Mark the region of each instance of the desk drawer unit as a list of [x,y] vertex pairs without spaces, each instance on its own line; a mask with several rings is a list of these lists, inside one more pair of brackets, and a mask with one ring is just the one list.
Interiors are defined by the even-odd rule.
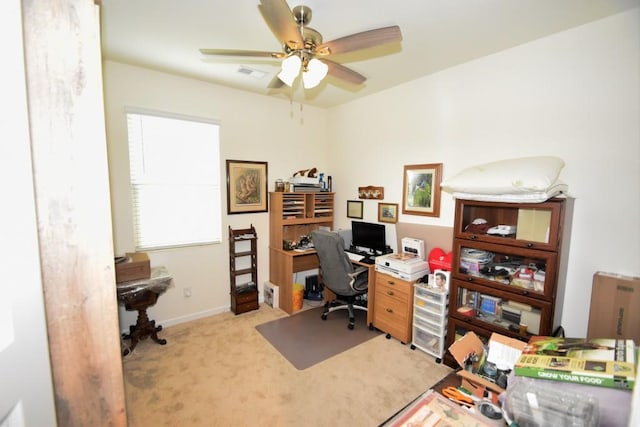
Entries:
[[373,324],[377,329],[387,333],[387,338],[394,337],[404,343],[410,342],[411,338],[412,304],[412,282],[408,282],[382,273],[376,272],[376,279]]
[[418,348],[423,351],[436,357],[436,361],[440,363],[443,357],[447,325],[448,301],[448,295],[447,290],[443,291],[429,287],[423,284],[414,284],[413,309],[412,349]]

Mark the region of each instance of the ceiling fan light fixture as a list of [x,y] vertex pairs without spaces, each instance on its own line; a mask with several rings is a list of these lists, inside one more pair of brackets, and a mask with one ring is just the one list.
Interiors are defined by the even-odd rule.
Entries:
[[318,85],[324,78],[327,74],[328,70],[328,66],[320,60],[314,58],[309,61],[306,69],[303,73],[303,82],[305,89],[310,89]]
[[299,56],[295,55],[291,55],[282,61],[282,65],[281,70],[277,77],[287,85],[291,87],[299,74],[302,62]]

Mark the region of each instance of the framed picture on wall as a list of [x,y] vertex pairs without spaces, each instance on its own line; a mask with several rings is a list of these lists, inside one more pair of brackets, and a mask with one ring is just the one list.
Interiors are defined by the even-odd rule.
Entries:
[[388,223],[397,223],[398,219],[398,204],[394,203],[378,203],[378,221]]
[[235,214],[265,212],[268,210],[267,176],[268,168],[267,162],[232,160],[226,160],[227,186],[227,214]]
[[402,213],[405,214],[439,217],[441,192],[440,187],[442,175],[442,163],[438,164],[432,164],[412,165],[404,166],[403,189],[403,198]]
[[347,203],[347,218],[362,219],[363,217],[363,202],[361,201],[348,200]]

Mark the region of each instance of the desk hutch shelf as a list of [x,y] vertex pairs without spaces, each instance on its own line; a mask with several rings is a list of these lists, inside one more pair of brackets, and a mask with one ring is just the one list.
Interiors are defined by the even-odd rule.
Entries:
[[311,232],[323,226],[333,230],[334,214],[334,192],[273,192],[269,194],[270,218],[270,281],[279,287],[279,307],[290,315],[293,311],[293,273],[318,268],[318,261],[315,251],[300,252],[285,249],[285,243],[292,244],[299,242],[302,236],[310,236]]
[[231,308],[235,315],[258,309],[257,270],[257,234],[252,224],[249,228],[232,230],[229,226],[229,255]]
[[[474,331],[482,340],[488,340],[493,332],[526,341],[533,335],[551,335],[560,320],[566,273],[566,244],[570,230],[573,200],[568,198],[554,198],[541,203],[507,203],[476,201],[457,199],[455,212],[450,303],[447,337],[447,348],[468,331]],[[490,226],[505,225],[512,226],[497,234],[480,229],[473,221],[480,218],[485,219]],[[443,360],[450,366],[458,366],[448,352]],[[524,332],[519,330],[520,324],[526,324],[528,330]]]

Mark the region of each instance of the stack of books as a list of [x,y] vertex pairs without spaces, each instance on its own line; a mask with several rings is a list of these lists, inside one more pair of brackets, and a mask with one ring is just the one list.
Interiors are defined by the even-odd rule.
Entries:
[[514,368],[515,375],[527,377],[614,388],[633,390],[636,374],[635,342],[630,339],[593,339],[538,336],[534,336],[530,340],[517,361]]

